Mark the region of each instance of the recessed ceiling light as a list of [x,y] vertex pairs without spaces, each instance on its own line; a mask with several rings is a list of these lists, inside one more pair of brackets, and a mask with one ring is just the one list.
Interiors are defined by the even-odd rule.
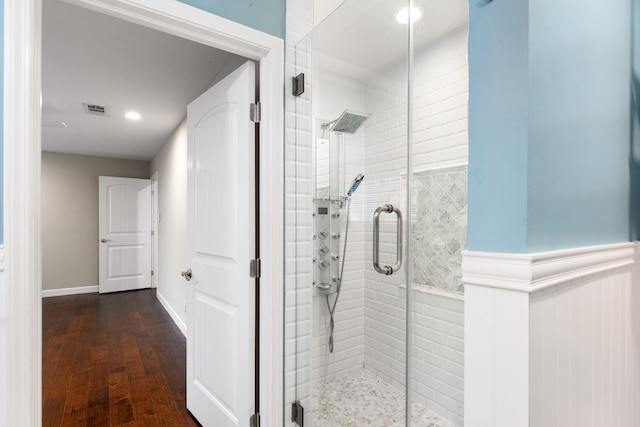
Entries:
[[396,15],[395,20],[401,24],[408,24],[409,20],[409,15],[411,16],[411,23],[416,22],[420,18],[422,13],[418,8],[412,7],[410,15],[409,13],[409,8],[405,7],[400,10]]
[[135,121],[139,120],[141,119],[141,115],[139,113],[132,111],[128,111],[130,112],[125,113],[125,117],[130,120]]

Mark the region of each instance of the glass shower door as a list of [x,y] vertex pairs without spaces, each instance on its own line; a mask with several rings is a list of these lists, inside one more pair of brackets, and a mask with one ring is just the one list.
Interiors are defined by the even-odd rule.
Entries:
[[406,289],[403,285],[405,273],[402,257],[405,251],[402,238],[406,233],[401,217],[407,210],[407,80],[408,26],[395,21],[396,14],[408,5],[408,1],[375,1],[349,0],[316,27],[311,37],[312,136],[314,160],[313,215],[313,266],[311,392],[311,424],[317,426],[363,425],[405,425],[406,333]]
[[[466,49],[466,0],[453,0],[438,3],[402,0],[346,0],[295,47],[295,74],[305,73],[305,93],[295,99],[291,120],[295,128],[287,148],[287,191],[293,194],[287,198],[287,256],[285,413],[312,426],[441,426],[462,425],[462,286],[460,282],[459,259],[466,227],[466,115],[460,115],[466,104]],[[418,12],[407,12],[410,3]]]

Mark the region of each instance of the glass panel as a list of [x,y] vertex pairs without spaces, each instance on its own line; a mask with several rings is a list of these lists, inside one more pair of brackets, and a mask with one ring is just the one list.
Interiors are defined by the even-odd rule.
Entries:
[[287,50],[287,63],[293,68],[292,76],[305,74],[305,90],[299,97],[286,96],[286,124],[288,131],[286,136],[285,169],[286,212],[285,223],[285,296],[284,331],[285,343],[284,411],[285,425],[290,425],[293,404],[298,401],[303,408],[309,408],[311,404],[311,315],[311,307],[313,292],[312,283],[312,210],[314,193],[311,186],[312,154],[313,144],[310,130],[311,94],[310,86],[311,64],[311,36],[306,36],[294,47]]
[[379,274],[373,267],[373,214],[379,206],[392,205],[395,212],[381,211],[379,215],[379,261],[381,269],[397,263],[397,209],[406,215],[407,125],[407,73],[408,27],[395,21],[395,14],[409,2],[384,0],[347,0],[314,30],[312,44],[312,128],[314,147],[314,273],[312,312],[312,405],[305,420],[313,426],[380,425],[405,425],[405,327],[406,321],[404,275],[403,267],[392,275]]
[[412,190],[411,211],[411,258],[412,278],[411,369],[409,373],[412,386],[411,396],[416,405],[428,408],[436,426],[463,425],[464,365],[464,306],[461,276],[461,252],[466,243],[467,207],[467,170],[468,148],[467,118],[468,80],[467,54],[468,46],[468,2],[464,0],[448,0],[444,2],[414,0],[414,6],[422,13],[413,28],[412,110],[413,138],[411,172]]
[[[461,252],[465,245],[467,201],[467,1],[432,2],[425,0],[346,0],[295,47],[295,74],[305,72],[305,94],[289,102],[287,121],[296,129],[287,139],[287,255],[285,415],[291,413],[290,403],[297,400],[304,406],[306,426],[450,426],[463,424],[463,293],[460,268]],[[413,25],[413,39],[409,42],[410,24],[398,22],[397,14],[411,3],[422,13]],[[404,222],[400,235],[404,237],[402,266],[391,275],[383,274],[398,263],[398,210]],[[374,267],[375,251],[380,266]]]

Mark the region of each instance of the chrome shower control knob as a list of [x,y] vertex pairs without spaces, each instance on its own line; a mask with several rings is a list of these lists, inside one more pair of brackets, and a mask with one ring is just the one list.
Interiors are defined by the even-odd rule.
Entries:
[[329,248],[325,245],[321,245],[318,249],[318,253],[322,256],[324,256],[328,254],[329,250]]
[[338,261],[340,258],[341,257],[337,254],[331,254],[331,259],[335,261]]
[[341,235],[340,233],[333,233],[332,236],[332,238],[338,240],[336,239],[340,239]]
[[318,264],[319,269],[321,270],[325,270],[326,268],[330,266],[330,262],[328,260],[324,259],[322,259]]
[[332,218],[340,218],[340,213],[339,211],[335,211],[331,214]]
[[316,285],[319,289],[326,292],[331,290],[332,286],[331,284],[324,282],[323,282]]
[[328,237],[329,233],[325,228],[323,228],[319,230],[317,236],[322,240],[326,239]]

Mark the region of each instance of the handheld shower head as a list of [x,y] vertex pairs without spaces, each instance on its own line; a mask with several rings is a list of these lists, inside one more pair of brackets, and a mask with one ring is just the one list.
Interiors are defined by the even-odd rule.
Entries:
[[360,173],[355,177],[350,186],[348,191],[347,192],[347,198],[351,198],[353,194],[357,189],[364,178],[364,174]]

